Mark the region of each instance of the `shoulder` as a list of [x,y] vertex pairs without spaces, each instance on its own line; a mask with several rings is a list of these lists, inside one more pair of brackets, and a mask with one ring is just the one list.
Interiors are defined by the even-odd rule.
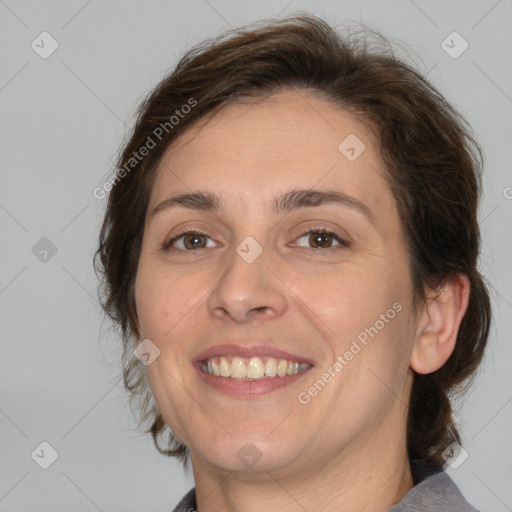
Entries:
[[193,488],[183,497],[173,510],[173,512],[192,512],[197,511],[197,507],[196,498],[195,488]]
[[476,508],[472,507],[466,500],[455,483],[448,474],[443,471],[439,471],[423,480],[410,490],[404,497],[401,502],[388,510],[388,512],[470,512],[479,512]]

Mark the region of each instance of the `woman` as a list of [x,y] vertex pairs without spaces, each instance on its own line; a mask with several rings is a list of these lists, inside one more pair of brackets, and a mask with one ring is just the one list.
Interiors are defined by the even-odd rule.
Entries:
[[[195,486],[174,510],[208,510],[474,511],[442,468],[464,457],[448,396],[474,374],[483,356],[489,332],[490,307],[487,289],[478,271],[479,233],[476,216],[480,187],[480,152],[462,118],[423,77],[393,56],[358,39],[344,38],[320,19],[305,15],[232,32],[192,49],[144,101],[132,133],[119,158],[97,251],[97,266],[104,279],[105,311],[121,326],[124,342],[124,377],[160,452],[192,464]],[[166,447],[159,441],[166,432],[169,436]]]

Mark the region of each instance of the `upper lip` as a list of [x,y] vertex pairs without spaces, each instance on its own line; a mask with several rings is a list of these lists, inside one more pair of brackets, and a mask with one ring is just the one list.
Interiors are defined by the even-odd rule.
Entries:
[[236,356],[246,358],[250,358],[259,356],[266,357],[272,357],[278,359],[284,359],[288,361],[298,362],[300,364],[306,364],[313,365],[312,361],[306,358],[301,357],[268,345],[259,345],[245,346],[233,344],[224,344],[212,346],[200,352],[194,359],[194,364],[201,362],[214,357],[223,356]]

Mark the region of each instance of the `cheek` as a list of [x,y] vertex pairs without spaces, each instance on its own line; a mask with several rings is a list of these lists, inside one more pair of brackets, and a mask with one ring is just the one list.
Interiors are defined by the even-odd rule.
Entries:
[[175,268],[171,269],[163,265],[152,265],[141,262],[136,279],[135,296],[138,318],[143,335],[147,338],[158,340],[162,342],[172,337],[173,331],[177,324],[189,314],[193,313],[194,308],[198,306],[204,293],[200,278],[197,274],[184,276]]
[[[318,318],[336,337],[351,338],[380,319],[380,315],[384,314],[392,307],[395,302],[401,302],[405,294],[395,277],[388,275],[377,268],[370,272],[366,269],[356,268],[353,264],[346,267],[322,276],[303,276],[295,281],[293,291],[303,303],[314,311]],[[391,310],[390,317],[395,312]]]
[[344,368],[339,374],[338,384],[347,383],[346,379],[360,389],[367,388],[371,395],[380,389],[373,389],[380,386],[377,375],[397,387],[407,370],[410,353],[409,346],[410,332],[408,320],[410,315],[409,306],[410,293],[407,265],[395,265],[390,261],[380,259],[369,264],[367,261],[358,263],[350,262],[328,275],[304,275],[294,280],[295,284],[293,290],[303,303],[310,307],[314,314],[310,316],[318,327],[318,331],[324,334],[322,344],[334,355],[334,362],[338,356],[342,356]]

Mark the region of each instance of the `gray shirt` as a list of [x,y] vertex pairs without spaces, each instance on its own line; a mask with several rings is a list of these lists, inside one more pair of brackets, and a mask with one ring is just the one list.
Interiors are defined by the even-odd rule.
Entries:
[[[390,508],[387,512],[479,512],[476,508],[472,507],[464,498],[460,491],[448,474],[441,470],[430,467],[422,468],[411,462],[411,468],[415,485],[403,498],[399,503]],[[193,512],[197,510],[195,487],[187,493],[172,512]]]
[[472,507],[465,499],[458,488],[449,475],[442,471],[428,477],[410,490],[399,503],[388,509],[388,512],[479,512],[476,508]]

